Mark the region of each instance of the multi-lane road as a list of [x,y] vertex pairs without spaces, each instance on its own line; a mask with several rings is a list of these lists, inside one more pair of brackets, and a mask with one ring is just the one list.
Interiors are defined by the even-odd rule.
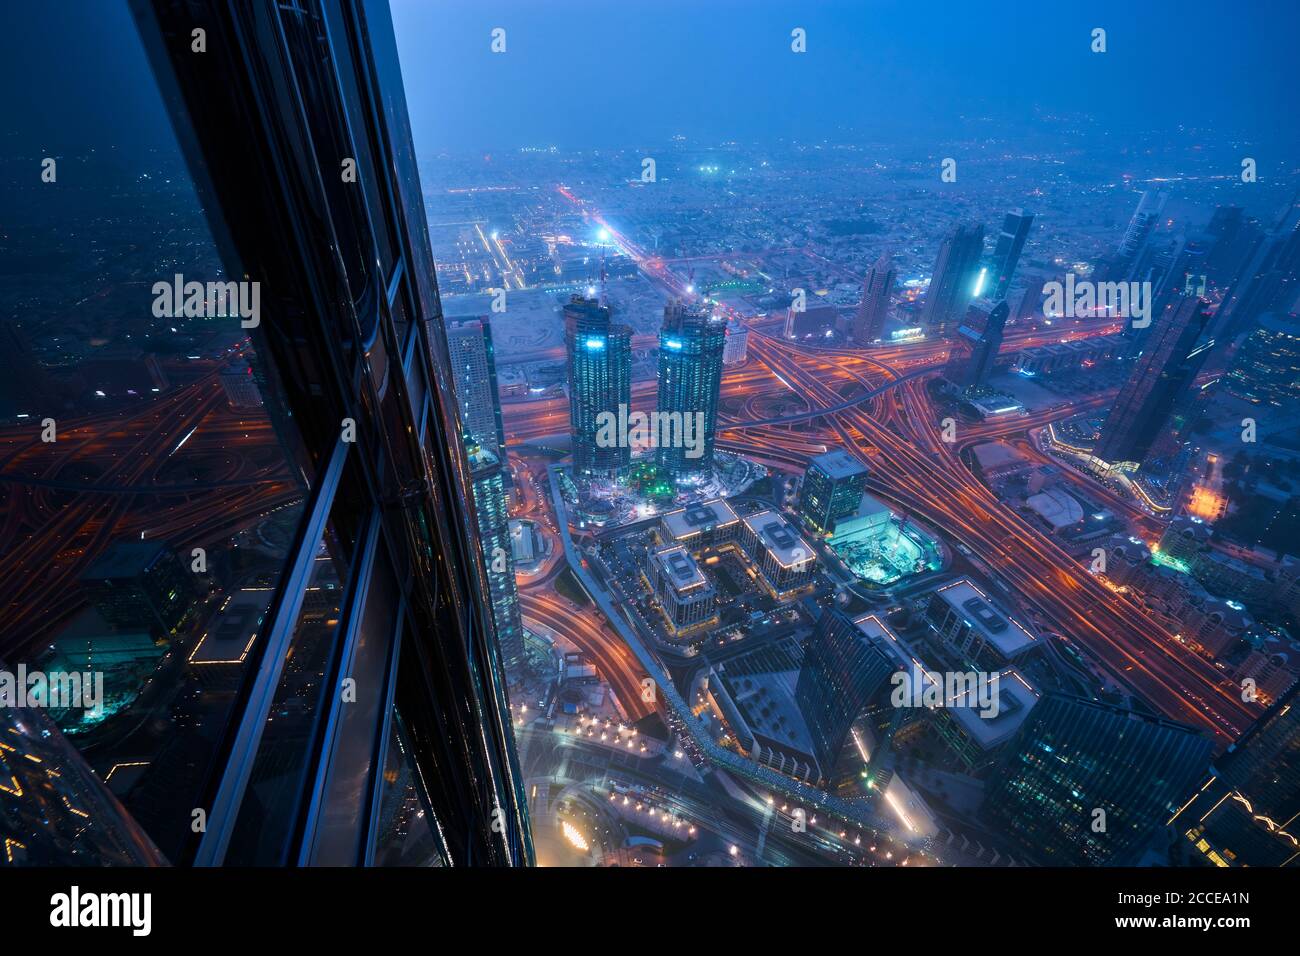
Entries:
[[[900,382],[884,421],[855,406],[829,415],[841,446],[857,453],[872,466],[873,486],[897,504],[939,528],[983,557],[1007,584],[1058,629],[1104,665],[1121,682],[1165,716],[1206,728],[1225,744],[1239,735],[1255,715],[1215,667],[1192,653],[1127,600],[1106,588],[1047,536],[1000,502],[961,462],[954,443],[942,441],[940,423],[923,381]],[[751,337],[750,352],[808,399],[827,407],[840,401],[839,387],[850,372],[825,361],[821,355],[774,338]],[[740,428],[726,437],[748,440],[748,429]],[[1060,409],[1062,416],[1078,412],[1083,404]]]
[[0,598],[0,615],[5,620],[0,656],[17,652],[83,606],[78,576],[116,540],[158,539],[176,550],[207,547],[302,497],[285,461],[284,453],[264,413],[237,413],[228,407],[215,365],[208,372],[128,413],[118,411],[57,418],[54,442],[43,442],[38,421],[0,429]]
[[[811,457],[832,446],[845,447],[871,465],[873,490],[895,505],[938,528],[985,559],[1007,587],[1102,666],[1118,682],[1163,715],[1204,728],[1226,746],[1257,716],[1219,670],[1187,649],[1136,605],[1105,587],[1047,536],[997,499],[964,465],[959,452],[975,442],[1008,437],[1033,454],[1022,437],[1028,429],[1080,412],[1104,407],[1110,396],[1103,392],[1007,423],[959,425],[957,442],[943,441],[939,417],[922,378],[907,373],[941,367],[948,355],[945,342],[924,341],[865,350],[813,348],[790,343],[751,327],[748,362],[727,372],[723,384],[718,444],[780,467],[802,469]],[[506,409],[507,434],[514,445],[567,430],[567,402],[556,400]],[[614,230],[593,208],[583,205],[586,214],[609,231],[615,242],[640,262],[647,277],[670,295],[690,296],[684,281]],[[1114,327],[1093,326],[1049,333],[1038,330],[1008,334],[1003,351],[1117,331]],[[1150,534],[1159,530],[1151,518],[1101,489],[1092,489]],[[654,402],[654,381],[635,383],[633,403],[647,408]],[[771,422],[801,412],[810,416],[801,421]]]

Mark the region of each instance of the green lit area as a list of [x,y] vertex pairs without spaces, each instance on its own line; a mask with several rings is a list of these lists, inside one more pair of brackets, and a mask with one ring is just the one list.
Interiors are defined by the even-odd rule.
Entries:
[[661,471],[653,461],[642,460],[633,464],[623,480],[627,488],[648,502],[657,505],[671,504],[675,493],[674,483],[670,477]]
[[759,278],[736,278],[723,281],[708,283],[706,293],[710,294],[718,291],[741,294],[755,294],[762,293],[766,288],[766,283]]
[[83,680],[89,680],[91,674],[102,674],[103,706],[97,710],[82,708],[51,708],[51,715],[64,733],[73,735],[86,732],[130,707],[156,671],[167,648],[152,641],[147,633],[124,633],[98,636],[93,639],[68,639],[60,642],[51,654],[42,661],[41,667],[47,674],[80,674]]
[[1191,574],[1191,567],[1184,561],[1170,555],[1162,553],[1158,550],[1153,550],[1151,559],[1154,564],[1172,569],[1183,574]]

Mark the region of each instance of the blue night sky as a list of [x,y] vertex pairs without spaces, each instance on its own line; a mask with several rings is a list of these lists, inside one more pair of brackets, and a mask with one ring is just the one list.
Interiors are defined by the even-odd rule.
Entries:
[[[393,0],[392,6],[417,141],[425,149],[550,145],[635,145],[680,133],[698,139],[815,138],[857,135],[894,140],[945,130],[964,117],[987,117],[1013,128],[1039,110],[1073,117],[1090,116],[1116,130],[1194,127],[1261,141],[1292,134],[1296,109],[1295,40],[1300,33],[1300,3],[1265,0],[1014,0],[1004,3],[904,0],[782,3],[753,0],[499,2],[476,0]],[[491,54],[488,35],[496,25],[507,29],[507,54]],[[808,31],[808,53],[790,53],[790,30],[799,25]],[[1107,28],[1107,53],[1090,52],[1092,27]]]
[[[963,117],[988,117],[1011,133],[1038,111],[1093,118],[1116,130],[1191,127],[1262,142],[1294,137],[1296,109],[1295,40],[1300,34],[1300,5],[1293,0],[1018,0],[998,4],[878,0],[778,3],[761,0],[602,0],[391,0],[417,142],[424,149],[476,149],[532,145],[638,145],[681,133],[693,139],[923,138],[947,132]],[[6,4],[6,29],[0,32],[0,76],[7,92],[5,135],[22,143],[135,145],[167,142],[133,25],[124,0],[17,1]],[[488,35],[496,25],[507,29],[508,53],[492,55]],[[1108,53],[1090,53],[1090,30],[1097,25],[1108,29]],[[799,25],[808,31],[808,54],[790,53],[790,30]]]

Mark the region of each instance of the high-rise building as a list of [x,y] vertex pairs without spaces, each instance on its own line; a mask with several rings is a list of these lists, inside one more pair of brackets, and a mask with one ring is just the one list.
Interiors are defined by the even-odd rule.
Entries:
[[896,275],[889,254],[885,252],[870,269],[863,283],[862,297],[853,321],[852,338],[856,344],[864,346],[872,344],[883,337]]
[[228,403],[232,409],[237,411],[261,408],[263,403],[261,393],[254,377],[253,370],[247,362],[242,360],[234,362],[220,372],[220,382]]
[[1237,394],[1259,404],[1282,405],[1300,400],[1300,321],[1293,318],[1264,313],[1259,319],[1257,326],[1240,345],[1227,378],[1228,387]]
[[[386,4],[315,0],[305,6],[141,3],[129,7],[140,41],[114,62],[111,80],[132,90],[131,109],[154,109],[150,125],[170,125],[185,149],[159,156],[190,198],[174,209],[196,225],[160,253],[190,273],[216,263],[276,294],[254,329],[213,321],[250,359],[277,440],[291,457],[266,464],[285,475],[283,494],[266,485],[248,505],[220,495],[221,470],[197,476],[212,504],[176,543],[190,581],[192,547],[207,543],[207,587],[221,600],[189,602],[196,625],[136,701],[100,726],[86,759],[118,799],[81,800],[69,825],[75,851],[88,850],[87,819],[129,812],[173,865],[356,866],[395,860],[447,866],[529,865],[534,855],[484,557],[479,547],[471,470],[462,436],[393,24]],[[345,144],[366,188],[339,187],[339,152],[326,144]],[[191,32],[199,14],[212,57],[196,58],[173,41]],[[126,248],[158,239],[142,219],[124,216],[122,242]],[[177,418],[160,405],[153,443],[175,449]],[[140,281],[139,269],[108,258],[104,282]],[[389,829],[397,808],[416,808],[401,834]],[[191,828],[193,807],[207,808],[206,828]],[[117,524],[130,536],[143,509]],[[211,233],[211,250],[190,240]]]
[[1151,234],[1156,227],[1168,197],[1167,193],[1151,190],[1144,192],[1115,253],[1111,259],[1108,279],[1112,281],[1125,281],[1130,279]]
[[925,299],[921,323],[930,333],[941,337],[950,334],[964,315],[972,299],[984,292],[982,286],[987,284],[987,269],[979,267],[983,254],[984,228],[982,224],[958,223],[941,242],[933,275]]
[[1166,293],[1190,290],[1199,296],[1206,293],[1206,258],[1212,246],[1212,237],[1201,235],[1180,235],[1167,245],[1162,251],[1145,262],[1146,270],[1134,278],[1152,281],[1153,296],[1158,299]]
[[1112,465],[1123,463],[1141,464],[1184,391],[1190,385],[1206,355],[1206,347],[1197,343],[1207,319],[1204,301],[1196,295],[1173,295],[1160,314],[1153,319],[1144,341],[1144,348],[1116,399],[1101,429],[1101,436],[1094,450],[1095,457]]
[[1225,342],[1234,338],[1266,312],[1285,314],[1296,310],[1300,291],[1300,226],[1295,221],[1300,210],[1294,208],[1273,231],[1258,236],[1236,280],[1227,291],[1215,318],[1215,336]]
[[747,352],[748,329],[738,320],[734,319],[728,322],[723,351],[723,362],[724,366],[740,364],[746,360]]
[[466,451],[470,469],[476,524],[488,581],[492,612],[503,664],[509,677],[523,661],[523,630],[515,573],[515,565],[510,537],[503,463],[486,445],[466,439]]
[[1029,858],[1044,865],[1101,865],[1134,863],[1155,831],[1166,823],[1185,798],[1193,781],[1207,769],[1213,743],[1195,729],[1119,706],[1064,694],[1049,694],[1039,701],[1014,739],[986,792],[983,811],[1000,833]]
[[1206,234],[1211,244],[1205,260],[1205,270],[1209,284],[1216,289],[1226,289],[1231,286],[1243,267],[1261,233],[1258,221],[1245,215],[1240,206],[1218,206],[1206,228]]
[[766,510],[746,517],[741,521],[740,538],[742,547],[753,563],[760,581],[771,596],[779,601],[788,600],[813,587],[813,575],[816,564],[816,554],[802,537],[776,511]]
[[830,777],[853,724],[862,714],[875,695],[885,684],[895,667],[889,657],[864,634],[849,616],[833,607],[823,610],[807,643],[795,688],[795,700],[806,723],[822,778]]
[[631,331],[627,326],[611,323],[611,310],[592,299],[574,295],[564,309],[574,478],[578,480],[614,477],[631,465],[631,446],[618,444],[602,446],[597,439],[602,413],[619,416],[620,406],[630,411],[631,393]]
[[836,449],[815,457],[810,462],[805,472],[800,492],[799,511],[806,524],[820,533],[829,534],[834,533],[837,522],[855,514],[862,496],[868,471],[866,465],[845,451]]
[[81,583],[105,621],[123,628],[148,626],[157,637],[168,636],[178,629],[190,608],[194,595],[194,577],[172,551],[157,541],[128,541],[120,541],[103,553],[81,576]]
[[991,373],[1002,343],[1005,324],[1009,313],[1009,306],[1004,299],[989,307],[971,306],[967,320],[959,329],[954,341],[945,375],[953,384],[964,390],[984,384]]
[[1020,298],[1015,311],[1015,318],[1018,323],[1042,317],[1042,311],[1047,293],[1046,290],[1047,284],[1054,280],[1048,275],[1034,275],[1028,278],[1024,293]]
[[726,329],[724,321],[713,317],[708,306],[673,303],[666,305],[659,341],[658,380],[658,411],[679,414],[703,423],[699,434],[702,444],[698,449],[689,449],[683,446],[660,445],[657,450],[657,462],[665,473],[677,477],[710,472],[712,468],[718,403],[720,390]]
[[486,449],[498,459],[505,461],[505,441],[490,323],[484,318],[447,320],[446,336],[454,381],[453,386],[464,436]]
[[994,302],[1000,301],[1006,297],[1016,267],[1033,222],[1033,214],[1025,212],[1021,209],[1014,209],[1006,215],[994,252],[990,272],[992,286],[989,296]]
[[1215,762],[1215,773],[1195,782],[1197,789],[1169,822],[1182,834],[1215,866],[1279,866],[1300,863],[1300,733],[1300,684],[1281,698],[1273,707]]

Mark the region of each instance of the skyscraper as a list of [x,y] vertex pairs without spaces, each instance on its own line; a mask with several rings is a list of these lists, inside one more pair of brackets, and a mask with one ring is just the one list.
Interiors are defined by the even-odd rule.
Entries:
[[1204,301],[1194,295],[1176,294],[1153,320],[1133,369],[1119,393],[1103,426],[1093,455],[1110,464],[1142,462],[1185,388],[1190,384],[1206,354],[1206,350],[1196,345],[1207,319]]
[[945,337],[953,330],[974,297],[982,292],[980,261],[983,255],[984,228],[982,224],[958,223],[941,242],[935,267],[922,312],[922,324],[932,334]]
[[1015,738],[986,793],[983,812],[1023,854],[1044,865],[1099,865],[1133,863],[1157,828],[1164,825],[1187,795],[1193,781],[1207,769],[1212,742],[1190,727],[1114,705],[1064,694],[1049,694],[1038,702]]
[[850,617],[834,607],[822,611],[814,631],[808,640],[795,688],[796,702],[809,730],[814,752],[823,778],[829,777],[855,720],[860,716],[894,669],[892,661],[862,633]]
[[[116,809],[103,800],[80,804],[74,827],[123,809],[137,817],[172,865],[370,865],[384,854],[381,830],[395,803],[421,808],[409,831],[412,860],[452,866],[529,864],[533,849],[485,568],[477,539],[471,468],[462,436],[394,31],[387,5],[317,0],[292,10],[273,4],[132,4],[145,83],[122,109],[156,109],[148,125],[170,124],[185,147],[170,176],[202,201],[217,254],[185,252],[185,271],[219,261],[256,286],[277,290],[257,325],[244,331],[266,412],[286,450],[302,504],[258,492],[257,507],[280,515],[265,541],[254,524],[235,524],[267,559],[237,555],[239,590],[226,593],[206,638],[172,647],[174,661],[124,717],[117,750],[138,763]],[[340,184],[338,153],[326,143],[345,144],[366,188]],[[173,39],[190,35],[198,16],[212,57],[181,53]],[[224,673],[218,694],[200,690],[191,659]],[[222,587],[218,537],[207,533],[210,587]],[[88,757],[103,778],[115,757],[104,738]],[[189,524],[190,533],[227,520],[214,490],[211,518]],[[147,231],[122,234],[124,248],[158,239]],[[105,265],[107,283],[127,274],[125,262]],[[111,78],[128,87],[126,50]],[[190,828],[194,807],[206,807],[206,827]],[[231,628],[235,653],[217,660]],[[189,562],[194,539],[179,549]]]
[[747,352],[748,328],[738,320],[734,319],[728,322],[723,352],[723,365],[730,365],[741,364],[746,360]]
[[864,346],[869,345],[883,337],[893,287],[896,275],[889,254],[885,252],[870,269],[863,284],[862,297],[853,323],[852,338],[856,344]]
[[985,383],[992,371],[1002,343],[1004,327],[1009,313],[1009,306],[1005,300],[1001,300],[991,307],[971,306],[967,320],[959,329],[952,348],[945,376],[959,388],[968,389]]
[[564,308],[574,478],[578,480],[615,477],[630,465],[631,451],[629,445],[602,447],[596,441],[601,413],[618,416],[620,404],[630,410],[631,394],[631,331],[627,326],[612,324],[610,308],[575,294]]
[[713,317],[708,306],[672,302],[665,306],[659,342],[658,377],[658,408],[660,412],[678,413],[703,421],[702,446],[698,457],[688,457],[686,447],[659,446],[656,460],[664,472],[675,477],[710,472],[712,467],[718,402],[720,391],[726,326],[724,321]]
[[1017,322],[1021,322],[1042,317],[1047,285],[1054,280],[1048,275],[1033,275],[1027,279],[1027,283],[1024,293],[1020,298],[1016,309],[1015,316]]
[[1026,213],[1021,209],[1014,209],[1006,215],[996,246],[991,266],[990,277],[993,283],[989,297],[996,302],[1005,298],[1013,275],[1033,221],[1033,214]]
[[1232,391],[1256,403],[1279,405],[1300,401],[1300,321],[1270,314],[1260,316],[1257,326],[1240,345],[1226,382]]
[[1194,794],[1170,821],[1215,866],[1270,866],[1293,865],[1300,860],[1300,735],[1300,684],[1291,690],[1214,763],[1217,773],[1203,783],[1197,779]]
[[862,496],[868,471],[867,466],[845,451],[836,449],[813,458],[806,469],[800,491],[799,509],[805,523],[820,533],[829,534],[834,531],[837,522],[855,513]]
[[510,677],[523,660],[523,631],[509,530],[509,522],[502,462],[486,445],[467,439],[466,450],[470,471],[476,523],[488,581],[492,612],[503,665]]
[[1204,232],[1187,237],[1181,245],[1168,273],[1162,290],[1175,291],[1180,288],[1204,296],[1208,288],[1207,261],[1214,242],[1213,238]]
[[490,323],[485,319],[447,320],[446,334],[459,414],[464,435],[485,448],[500,460],[505,461],[505,441]]
[[176,633],[190,608],[194,593],[193,576],[171,550],[159,541],[126,541],[118,542],[104,552],[81,576],[80,583],[95,606],[106,621],[123,628],[143,626],[146,622],[154,634],[160,638]]
[[1108,277],[1111,281],[1124,281],[1130,278],[1152,232],[1155,228],[1168,197],[1167,193],[1151,190],[1144,192],[1111,261]]
[[1229,288],[1243,267],[1254,245],[1261,233],[1258,221],[1245,215],[1240,206],[1218,206],[1205,231],[1212,244],[1205,260],[1205,269],[1209,283],[1215,288],[1224,289]]
[[1300,298],[1300,226],[1296,221],[1298,210],[1293,208],[1277,227],[1267,234],[1258,236],[1236,280],[1226,293],[1215,320],[1215,335],[1222,341],[1233,339],[1265,312],[1286,313],[1294,311]]

